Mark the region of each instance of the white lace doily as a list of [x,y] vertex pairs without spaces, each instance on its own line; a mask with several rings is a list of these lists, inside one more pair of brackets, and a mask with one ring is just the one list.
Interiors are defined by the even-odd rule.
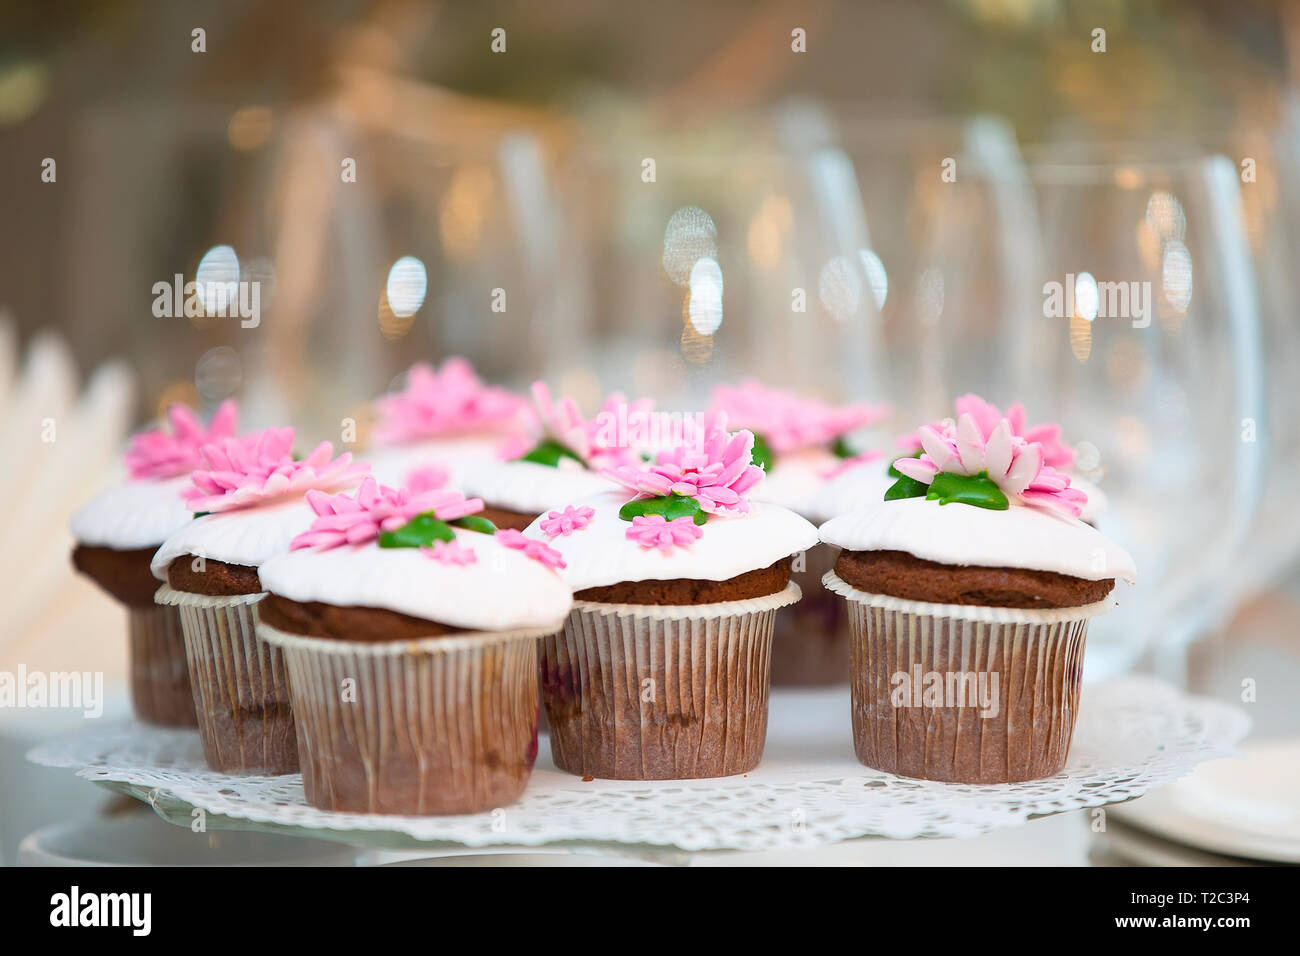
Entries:
[[492,813],[457,817],[402,817],[322,812],[305,804],[299,776],[234,778],[205,768],[196,732],[164,730],[133,724],[102,728],[40,745],[27,756],[38,764],[76,769],[81,777],[114,785],[149,800],[164,816],[189,824],[191,806],[205,810],[209,826],[294,828],[361,844],[453,843],[470,846],[615,843],[697,850],[764,850],[816,845],[865,836],[910,837],[968,836],[1022,823],[1030,817],[1127,800],[1185,775],[1199,762],[1230,754],[1249,728],[1249,718],[1242,711],[1208,699],[1189,697],[1150,679],[1129,677],[1085,687],[1068,770],[1050,779],[1018,784],[978,786],[912,780],[866,769],[852,755],[847,689],[772,693],[767,747],[761,767],[747,775],[698,781],[584,781],[553,769],[544,739],[530,787],[517,803]]

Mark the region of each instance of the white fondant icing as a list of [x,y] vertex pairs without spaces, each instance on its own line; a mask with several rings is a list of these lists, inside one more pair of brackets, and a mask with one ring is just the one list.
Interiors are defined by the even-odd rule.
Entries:
[[1084,492],[1087,496],[1087,500],[1082,509],[1080,520],[1093,524],[1107,509],[1109,505],[1109,498],[1101,488],[1089,480],[1071,473],[1069,475],[1071,486]]
[[324,550],[302,549],[273,557],[258,570],[263,587],[272,593],[299,602],[322,602],[337,606],[382,608],[468,630],[505,630],[524,628],[561,627],[573,601],[570,589],[556,573],[519,551],[499,544],[494,536],[456,529],[457,544],[474,550],[478,560],[468,565],[446,565],[413,548],[381,548],[373,543]]
[[180,494],[191,483],[188,475],[163,481],[131,480],[110,487],[78,510],[71,519],[70,528],[73,537],[82,545],[128,550],[156,547],[170,535],[193,519],[193,513]]
[[820,450],[810,452],[778,457],[771,470],[749,495],[752,499],[780,505],[806,517],[815,515],[815,501],[827,482],[825,475],[836,467],[838,460],[833,454]]
[[815,520],[822,521],[881,502],[886,491],[897,479],[888,474],[888,462],[882,459],[852,467],[826,482],[811,504],[810,515]]
[[382,484],[397,488],[404,485],[412,470],[431,464],[446,469],[449,475],[447,487],[460,488],[460,482],[468,471],[498,461],[498,452],[505,439],[501,436],[475,435],[456,438],[424,441],[409,444],[377,447],[363,454],[360,459],[371,464],[374,476]]
[[467,497],[484,499],[485,505],[526,514],[533,514],[570,504],[579,499],[617,487],[610,480],[567,460],[562,460],[559,468],[525,461],[498,462],[467,470],[461,489]]
[[316,516],[304,497],[300,496],[258,507],[211,514],[193,520],[167,538],[152,559],[151,570],[156,578],[165,581],[167,568],[171,561],[184,554],[193,554],[230,564],[258,567],[275,555],[288,551],[292,539],[298,534],[307,530]]
[[1092,527],[1078,520],[1035,507],[1013,504],[1004,512],[957,503],[943,505],[918,497],[867,506],[829,520],[820,527],[821,541],[850,550],[899,550],[927,560],[958,566],[1010,567],[1057,572],[1089,580],[1118,578],[1133,582],[1137,573],[1131,556]]
[[739,517],[712,517],[702,526],[703,534],[688,549],[676,548],[666,555],[658,549],[647,549],[625,536],[632,523],[619,518],[619,510],[631,497],[628,492],[617,489],[568,504],[591,506],[596,512],[588,526],[567,536],[548,537],[540,530],[540,517],[524,533],[544,541],[562,554],[567,566],[558,573],[575,591],[627,581],[686,579],[719,581],[766,567],[780,559],[812,547],[817,541],[816,527],[787,508],[764,502],[751,502],[751,512]]

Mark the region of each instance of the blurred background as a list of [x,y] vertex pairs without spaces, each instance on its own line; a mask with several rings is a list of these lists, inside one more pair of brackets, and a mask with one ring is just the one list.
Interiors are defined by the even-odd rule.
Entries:
[[[748,376],[832,398],[893,402],[896,417],[873,440],[949,413],[952,397],[972,389],[1001,404],[1025,400],[1031,422],[1056,418],[1112,504],[1099,525],[1135,554],[1144,579],[1090,635],[1089,678],[1150,669],[1178,684],[1239,702],[1243,679],[1258,682],[1257,734],[1300,735],[1300,514],[1294,506],[1300,331],[1293,308],[1300,269],[1300,3],[1258,0],[841,2],[477,3],[106,0],[7,5],[0,15],[0,387],[4,435],[23,467],[6,476],[4,574],[14,593],[0,637],[0,666],[122,670],[119,609],[67,569],[66,516],[110,475],[123,437],[179,398],[206,409],[235,396],[250,427],[293,422],[308,440],[340,439],[340,421],[364,412],[414,362],[464,354],[487,379],[519,388],[542,376],[593,411],[605,390],[654,395],[664,409],[699,408],[713,384]],[[157,282],[258,282],[260,319],[156,314]],[[42,442],[39,423],[53,420],[76,441]],[[1106,284],[1123,283],[1134,295],[1116,315]],[[1047,314],[1048,283],[1069,291],[1063,311]]]

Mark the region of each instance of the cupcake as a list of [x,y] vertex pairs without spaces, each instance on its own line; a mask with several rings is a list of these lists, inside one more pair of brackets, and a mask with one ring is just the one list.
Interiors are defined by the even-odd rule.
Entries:
[[704,441],[661,452],[650,466],[627,465],[604,470],[620,487],[550,512],[528,528],[527,535],[547,542],[565,561],[559,573],[574,591],[575,604],[562,630],[542,641],[543,699],[549,720],[552,757],[558,768],[578,775],[622,779],[677,779],[722,776],[750,771],[761,759],[766,730],[771,640],[776,611],[799,600],[799,587],[790,580],[792,556],[816,544],[815,527],[787,508],[747,499],[764,474],[751,460],[753,435],[713,430]]
[[461,481],[463,470],[496,460],[500,446],[518,432],[528,405],[524,398],[506,389],[484,385],[466,359],[455,357],[447,359],[438,371],[423,362],[410,367],[402,390],[376,399],[372,406],[375,420],[367,458],[377,479],[390,484],[406,484],[414,472],[423,472],[425,484],[433,475],[441,483]]
[[71,556],[74,567],[127,607],[130,687],[133,710],[143,721],[166,726],[194,726],[196,717],[178,611],[153,603],[157,584],[149,567],[152,557],[162,541],[193,518],[181,494],[189,482],[188,473],[199,464],[199,448],[205,443],[231,437],[236,430],[238,413],[233,401],[222,404],[206,428],[185,405],[172,405],[166,414],[172,430],[155,429],[133,437],[124,458],[129,479],[106,490],[75,513],[70,527],[77,544]]
[[259,571],[268,595],[260,607],[259,635],[282,651],[287,665],[306,799],[325,810],[403,814],[471,813],[504,806],[523,793],[537,753],[537,638],[559,628],[572,603],[570,591],[553,570],[559,555],[516,531],[499,531],[480,517],[483,503],[450,490],[397,491],[367,478],[354,496],[309,493],[308,500],[318,516],[308,531],[294,539],[292,552],[269,560]]
[[358,483],[367,467],[352,464],[350,453],[331,460],[332,446],[324,441],[301,461],[292,457],[293,429],[285,427],[205,445],[200,451],[201,463],[183,497],[195,518],[165,539],[151,559],[152,575],[163,583],[154,597],[158,605],[179,610],[204,757],[214,770],[232,773],[291,773],[299,768],[284,665],[278,651],[256,638],[257,605],[265,596],[257,571],[266,560],[288,549],[293,539],[310,525],[315,516],[304,495],[310,490],[335,490]]
[[[856,450],[848,444],[852,433],[881,421],[889,412],[888,406],[875,406],[865,403],[834,405],[785,390],[767,388],[750,379],[737,386],[718,385],[711,398],[710,413],[726,415],[726,425],[751,431],[755,437],[754,462],[764,468],[767,476],[754,492],[755,499],[782,505],[815,522],[831,515],[819,510],[820,497],[828,483],[843,471],[873,468],[882,453],[871,449]],[[793,575],[803,594],[802,601],[777,613],[773,642],[771,676],[773,684],[814,686],[842,683],[847,679],[849,638],[847,617],[842,600],[822,587],[822,577],[833,565],[836,549],[818,544],[796,560]]]
[[1051,776],[1064,768],[1076,717],[1088,620],[1111,609],[1116,580],[1136,580],[1131,557],[1079,517],[1087,500],[1068,478],[1046,463],[1045,445],[1014,434],[1011,420],[1001,419],[986,434],[973,414],[964,411],[955,423],[923,427],[917,434],[924,453],[894,462],[901,476],[879,501],[832,519],[820,527],[821,540],[843,549],[825,583],[847,600],[852,626],[850,681],[855,749],[860,761],[873,768],[918,778],[969,783],[1005,783]]
[[643,399],[629,404],[621,393],[610,394],[596,418],[584,420],[572,398],[553,400],[547,386],[539,381],[532,386],[533,409],[526,429],[503,449],[504,459],[468,470],[462,483],[464,492],[485,501],[484,517],[503,529],[523,530],[547,510],[608,489],[609,482],[599,474],[602,468],[638,463],[642,460],[637,450],[609,424],[628,417],[627,411],[644,414],[650,403]]

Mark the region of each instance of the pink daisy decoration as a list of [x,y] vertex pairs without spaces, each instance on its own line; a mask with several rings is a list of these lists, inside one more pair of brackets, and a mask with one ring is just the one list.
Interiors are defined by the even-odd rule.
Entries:
[[595,418],[587,419],[582,416],[575,401],[569,397],[553,398],[547,385],[539,380],[532,385],[532,426],[528,432],[511,440],[503,450],[505,458],[517,459],[539,451],[542,445],[550,445],[552,453],[561,451],[555,464],[563,463],[564,458],[593,470],[637,462],[639,457],[628,428],[620,428],[619,423],[633,421],[649,412],[653,405],[651,400],[642,398],[629,403],[621,392],[610,393]]
[[431,546],[419,549],[425,556],[442,564],[450,566],[466,566],[477,562],[477,555],[473,549],[462,545],[455,541],[449,542],[439,540],[433,542]]
[[506,529],[499,530],[495,536],[497,541],[506,547],[522,551],[526,556],[534,559],[551,569],[560,569],[567,566],[559,551],[538,540],[530,538],[516,530]]
[[171,431],[158,427],[139,434],[131,439],[124,458],[132,479],[162,480],[181,476],[201,466],[200,450],[204,445],[234,437],[238,423],[238,407],[232,399],[220,404],[206,429],[192,409],[181,403],[171,404],[166,411]]
[[893,465],[903,475],[929,486],[941,475],[973,476],[986,475],[1008,499],[1017,498],[1027,504],[1039,504],[1078,518],[1087,499],[1083,492],[1070,487],[1070,479],[1044,463],[1043,446],[1013,434],[1011,424],[1007,419],[1000,420],[986,439],[973,415],[964,412],[954,426],[923,426],[917,433],[925,451],[918,458],[899,458]]
[[294,428],[269,429],[240,438],[229,438],[205,445],[200,450],[200,465],[192,474],[192,485],[181,495],[195,512],[221,512],[257,506],[284,497],[304,494],[308,491],[334,489],[355,484],[368,474],[369,465],[353,464],[350,452],[331,459],[333,449],[330,441],[322,442],[304,459],[297,461],[292,456]]
[[398,530],[418,515],[431,513],[440,521],[452,521],[481,511],[484,507],[481,499],[466,499],[460,492],[440,489],[414,490],[409,488],[395,489],[380,484],[372,477],[366,477],[354,495],[325,493],[315,490],[307,492],[307,501],[317,515],[308,530],[295,537],[291,544],[291,550],[310,547],[326,550],[345,544],[357,545],[376,540],[382,532]]
[[763,479],[763,470],[752,464],[753,433],[746,431],[730,434],[721,428],[714,428],[700,445],[682,445],[659,453],[654,463],[644,467],[626,465],[602,470],[602,474],[636,493],[640,498],[661,497],[673,494],[697,499],[701,511],[712,514],[746,513],[749,509],[749,501],[744,495]]
[[810,448],[827,446],[857,428],[874,424],[888,416],[891,406],[860,403],[836,405],[785,390],[768,388],[753,380],[745,380],[739,386],[719,385],[714,391],[710,406],[710,412],[725,412],[730,424],[749,430],[763,439],[775,455],[784,455]]
[[377,445],[400,444],[479,432],[508,430],[516,425],[527,404],[523,398],[505,389],[484,385],[465,358],[448,358],[437,372],[428,364],[418,363],[409,370],[403,390],[380,398],[373,403],[378,418],[374,438]]
[[634,516],[631,528],[626,531],[626,537],[636,542],[644,549],[658,548],[663,554],[668,554],[675,548],[688,548],[703,535],[703,529],[696,525],[691,517],[681,517],[668,521],[661,515]]
[[[1050,422],[1029,426],[1025,423],[1026,414],[1022,404],[1017,403],[1008,408],[1005,414],[996,406],[971,392],[956,399],[955,406],[957,415],[969,414],[974,420],[986,442],[1001,421],[1006,420],[1013,436],[1041,445],[1044,464],[1059,470],[1068,470],[1073,466],[1076,456],[1075,450],[1061,440],[1061,425]],[[898,437],[895,444],[905,453],[914,456],[923,448],[919,431]],[[930,424],[932,429],[941,430],[945,423],[941,421]]]
[[589,525],[595,513],[593,508],[586,506],[576,506],[569,505],[562,511],[550,511],[547,517],[540,522],[540,528],[548,537],[567,536],[576,531],[584,529]]

